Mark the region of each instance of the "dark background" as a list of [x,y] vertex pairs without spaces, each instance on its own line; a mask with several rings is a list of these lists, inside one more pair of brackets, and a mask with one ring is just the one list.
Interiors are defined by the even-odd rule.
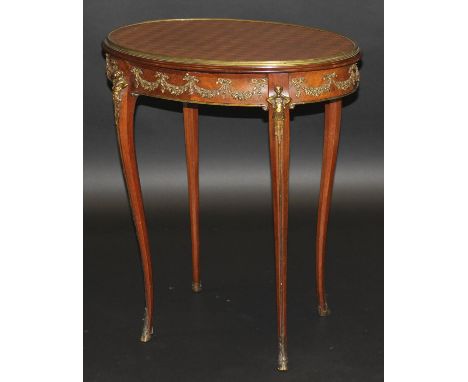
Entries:
[[[218,1],[173,1],[87,0],[84,6],[84,354],[86,381],[369,381],[383,381],[383,2],[374,0],[282,1]],[[99,45],[108,32],[119,26],[149,19],[216,17],[272,20],[318,27],[346,35],[357,41],[363,53],[360,91],[346,99],[343,111],[342,131],[329,230],[327,256],[327,289],[332,315],[324,319],[317,316],[314,285],[315,231],[323,133],[323,105],[299,105],[292,111],[291,136],[289,250],[288,267],[288,322],[290,371],[282,374],[275,371],[277,354],[272,209],[266,113],[260,109],[213,107],[200,107],[200,201],[202,294],[192,295],[187,188],[181,104],[140,97],[136,114],[136,141],[142,186],[152,249],[155,284],[155,335],[150,343],[139,343],[144,304],[142,276],[136,240],[122,178],[114,128],[110,86],[105,77],[105,62]],[[256,45],[254,36],[246,44]]]

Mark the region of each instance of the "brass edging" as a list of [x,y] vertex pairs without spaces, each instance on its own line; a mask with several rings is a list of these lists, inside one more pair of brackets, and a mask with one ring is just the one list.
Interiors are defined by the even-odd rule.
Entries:
[[[359,48],[354,41],[345,36],[322,29],[293,24],[272,21],[252,20],[221,18],[191,18],[187,19],[173,19],[151,20],[132,24],[120,27],[109,33],[104,42],[108,47],[118,52],[141,58],[166,62],[185,64],[215,65],[230,66],[252,66],[281,67],[298,66],[310,64],[316,64],[340,61],[356,56],[359,52]],[[149,23],[177,21],[195,21],[198,20],[217,20],[240,21],[266,23],[286,25],[327,32],[335,34],[348,40],[355,46],[350,52],[336,56],[303,60],[267,61],[234,61],[212,60],[176,57],[147,53],[131,49],[125,48],[111,41],[110,36],[113,32],[126,27]]]
[[[268,105],[266,103],[250,104],[228,103],[210,102],[206,102],[188,99],[183,99],[163,96],[140,92],[132,91],[132,95],[137,96],[143,96],[177,102],[198,104],[203,105],[223,106],[242,107],[259,107],[264,108]],[[356,88],[351,91],[334,97],[315,99],[316,100],[299,101],[297,102],[292,99],[290,109],[292,109],[297,105],[302,105],[314,103],[324,102],[331,101],[343,98],[356,92],[359,88]]]
[[194,59],[190,59],[174,57],[144,53],[144,52],[123,48],[113,43],[106,38],[104,42],[108,47],[115,51],[135,57],[171,63],[190,64],[211,65],[230,66],[234,67],[241,66],[253,66],[276,67],[283,67],[298,66],[310,64],[318,64],[342,61],[355,56],[359,53],[359,48],[357,47],[352,51],[350,53],[323,59],[296,60],[284,61],[228,61],[216,60]]
[[254,104],[236,103],[232,103],[210,102],[206,102],[189,99],[183,99],[179,98],[162,96],[158,94],[151,94],[144,92],[131,91],[134,96],[145,96],[153,98],[179,102],[186,103],[198,104],[203,105],[224,106],[243,107],[263,107],[266,105],[263,103]]
[[297,102],[293,101],[291,103],[291,108],[295,107],[297,105],[302,105],[314,103],[325,102],[337,100],[341,98],[343,98],[354,93],[358,90],[358,86],[351,91],[337,96],[317,99],[313,100],[301,101]]

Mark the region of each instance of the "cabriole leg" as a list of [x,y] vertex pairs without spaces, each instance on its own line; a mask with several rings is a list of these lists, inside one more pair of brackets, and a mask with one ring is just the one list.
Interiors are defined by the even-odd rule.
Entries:
[[289,112],[290,98],[282,94],[283,88],[279,85],[284,85],[284,76],[273,77],[269,81],[275,86],[273,95],[268,98],[269,108],[269,135],[271,168],[274,221],[275,252],[277,299],[278,339],[278,370],[285,372],[288,368],[287,343],[287,316],[286,312],[287,300],[286,292],[287,288],[287,245],[288,223],[288,204],[290,131]]
[[338,100],[325,103],[325,119],[322,168],[319,199],[316,246],[316,287],[318,302],[318,312],[320,316],[328,316],[331,312],[328,306],[325,291],[325,257],[327,230],[335,170],[339,143],[341,115],[342,104],[341,100]]
[[183,111],[184,121],[186,156],[189,202],[191,235],[192,251],[192,290],[200,293],[201,289],[199,257],[200,244],[199,237],[199,157],[198,124],[198,109],[196,105],[184,104]]
[[146,342],[150,340],[153,333],[153,292],[152,269],[150,249],[139,176],[136,157],[134,139],[134,113],[137,96],[131,94],[129,90],[127,81],[115,61],[107,57],[107,74],[113,85],[114,116],[115,120],[122,167],[129,200],[137,236],[139,246],[144,277],[145,296],[146,304],[143,329],[141,336],[141,341]]

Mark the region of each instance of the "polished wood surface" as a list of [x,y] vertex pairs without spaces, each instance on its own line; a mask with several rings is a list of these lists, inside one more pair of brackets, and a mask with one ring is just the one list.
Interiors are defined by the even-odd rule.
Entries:
[[328,316],[331,312],[327,303],[325,288],[325,253],[328,222],[333,188],[334,177],[338,151],[340,133],[342,101],[337,100],[325,104],[325,118],[322,167],[318,211],[318,215],[316,245],[316,287],[318,303],[318,311],[320,316]]
[[198,104],[261,107],[269,112],[269,135],[274,227],[278,337],[278,370],[288,370],[287,341],[287,258],[290,134],[290,109],[304,103],[325,102],[325,118],[323,156],[318,215],[316,249],[316,288],[319,314],[324,317],[330,313],[325,292],[325,248],[340,130],[342,98],[356,91],[360,81],[357,63],[360,58],[359,50],[354,42],[340,35],[311,28],[278,23],[215,19],[195,20],[159,20],[123,27],[109,34],[102,46],[106,54],[106,73],[112,84],[115,115],[123,170],[137,233],[145,279],[146,313],[141,341],[149,341],[153,326],[153,293],[151,259],[133,137],[133,117],[136,97],[142,95],[182,102],[183,106],[192,251],[192,287],[195,292],[201,291],[200,270],[198,147]]
[[192,290],[195,292],[201,292],[200,270],[199,259],[200,255],[199,226],[199,172],[198,125],[198,109],[196,105],[192,105],[184,104],[183,109],[185,137],[187,173],[189,200],[190,221],[192,248]]

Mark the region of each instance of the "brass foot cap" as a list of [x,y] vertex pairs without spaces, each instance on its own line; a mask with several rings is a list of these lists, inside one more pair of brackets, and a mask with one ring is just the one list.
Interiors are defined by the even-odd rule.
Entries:
[[151,340],[153,332],[153,328],[150,329],[152,330],[149,330],[145,328],[146,329],[143,329],[140,339],[141,342],[149,342]]
[[324,317],[326,317],[330,315],[331,314],[331,310],[329,308],[327,304],[326,303],[323,307],[319,305],[318,308],[318,312],[319,316]]
[[143,324],[142,333],[140,338],[141,342],[146,342],[150,341],[151,338],[153,333],[153,328],[152,323],[149,317],[147,308],[145,308],[145,312],[143,320]]
[[193,292],[197,293],[201,292],[202,288],[201,282],[192,282],[192,288]]
[[287,345],[287,338],[284,336],[280,336],[278,339],[278,370],[281,371],[286,371],[288,370],[288,366]]
[[279,362],[278,365],[278,371],[287,371],[288,369],[287,361],[282,361],[284,362]]

